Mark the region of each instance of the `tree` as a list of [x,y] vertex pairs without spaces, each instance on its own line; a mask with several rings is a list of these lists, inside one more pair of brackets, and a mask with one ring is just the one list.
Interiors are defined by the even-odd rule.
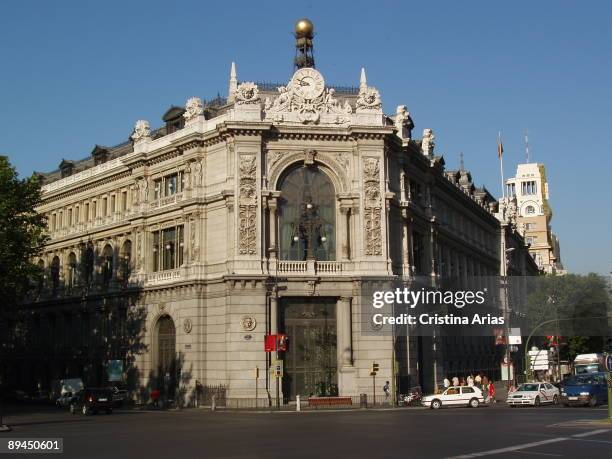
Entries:
[[18,304],[22,302],[31,286],[31,282],[42,274],[33,260],[40,252],[47,239],[46,232],[46,218],[35,210],[41,202],[41,190],[38,179],[34,177],[19,179],[17,172],[11,165],[7,157],[0,155],[0,313],[0,320],[8,320],[16,314]]
[[[611,313],[610,307],[611,303],[605,279],[599,275],[591,273],[587,275],[570,274],[562,276],[539,276],[530,280],[525,306],[521,311],[527,322],[528,330],[532,330],[544,322],[559,318],[559,322],[553,322],[539,328],[536,336],[559,336],[564,337],[568,345],[562,352],[565,358],[573,358],[577,354],[587,352],[599,352],[603,350],[605,338],[610,334],[607,318]],[[534,345],[539,340],[534,339]]]

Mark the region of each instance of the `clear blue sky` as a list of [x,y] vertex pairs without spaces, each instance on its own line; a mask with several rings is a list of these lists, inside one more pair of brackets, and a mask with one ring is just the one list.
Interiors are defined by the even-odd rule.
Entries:
[[460,151],[477,182],[499,196],[499,168],[496,156],[497,130],[504,132],[505,170],[511,173],[524,157],[523,130],[529,129],[533,159],[546,164],[554,213],[553,229],[561,238],[563,262],[570,271],[609,273],[612,269],[612,148],[612,3],[603,1],[424,2],[304,1],[293,7],[287,2],[30,1],[4,3],[0,15],[0,154],[8,155],[21,174],[55,169],[62,158],[75,159],[87,156],[95,144],[112,145],[126,140],[136,119],[149,119],[154,127],[161,124],[161,116],[171,104],[183,104],[190,95],[207,98],[226,93],[230,61],[236,60],[239,80],[287,81],[292,71],[294,21],[305,15],[313,20],[316,30],[315,55],[317,67],[331,84],[358,85],[360,67],[366,67],[369,83],[380,89],[386,113],[393,113],[397,104],[407,104],[420,134],[425,126],[435,129],[438,152],[444,154],[448,168],[457,167]]

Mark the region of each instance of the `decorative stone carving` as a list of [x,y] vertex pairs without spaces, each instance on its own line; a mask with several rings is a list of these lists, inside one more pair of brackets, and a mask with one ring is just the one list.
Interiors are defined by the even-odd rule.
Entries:
[[241,325],[244,331],[252,331],[256,328],[257,324],[257,323],[256,319],[252,316],[248,315],[246,315],[241,318]]
[[186,334],[188,334],[192,332],[193,326],[192,320],[189,318],[185,318],[183,324],[183,328]]
[[304,164],[307,165],[314,165],[316,154],[317,156],[317,151],[312,149],[309,149],[304,151]]
[[280,152],[269,152],[267,155],[268,160],[267,162],[268,166],[268,170],[270,170],[282,157],[282,153]]
[[414,128],[414,124],[407,109],[406,105],[399,105],[396,110],[395,125],[396,129],[398,130],[397,135],[402,139],[410,139],[412,134],[412,129]]
[[243,155],[240,157],[239,170],[240,176],[239,183],[239,253],[245,255],[252,255],[256,254],[256,244],[257,240],[256,227],[256,206],[257,202],[256,189],[256,155]]
[[360,89],[358,98],[356,104],[356,109],[357,113],[362,112],[382,112],[382,104],[379,92],[376,88],[367,86],[368,87],[361,87]]
[[348,172],[349,167],[350,163],[350,155],[347,153],[339,153],[337,156],[338,163]]
[[198,187],[202,185],[203,181],[204,168],[203,163],[204,165],[204,161],[203,159],[200,161],[196,161],[194,167],[194,171],[192,181],[194,187]]
[[145,120],[138,120],[135,124],[134,131],[131,137],[135,143],[139,143],[149,138],[151,133],[150,128],[149,122]]
[[191,121],[202,115],[204,111],[203,102],[199,97],[190,97],[187,101],[185,108],[185,112],[183,116],[187,122]]
[[139,202],[144,204],[147,200],[148,194],[148,180],[145,178],[140,178],[137,183],[138,189]]
[[259,94],[259,90],[256,84],[252,82],[244,82],[239,84],[235,93],[235,104],[238,105],[254,104],[259,103],[260,99]]
[[423,132],[423,137],[421,147],[422,153],[429,156],[433,155],[435,144],[434,139],[435,141],[435,136],[432,129],[426,128]]
[[381,223],[382,203],[380,189],[380,174],[379,159],[375,158],[365,158],[363,165],[364,186],[365,234],[365,255],[382,255],[382,234]]
[[511,225],[512,229],[517,229],[517,223],[518,211],[517,204],[515,196],[514,198],[509,198],[509,200],[506,212],[506,218],[507,222]]
[[298,70],[290,82],[285,86],[277,87],[279,94],[272,102],[268,97],[264,103],[265,119],[279,122],[285,120],[284,113],[297,115],[297,121],[304,123],[319,124],[322,114],[328,114],[335,115],[332,119],[335,124],[342,124],[351,122],[350,114],[354,111],[348,101],[343,106],[334,98],[335,90],[331,88],[324,89],[324,79],[317,70],[307,69],[308,74],[302,76],[299,72],[305,73],[305,69]]
[[191,189],[192,187],[192,177],[191,162],[187,162],[184,169],[183,174],[186,189]]
[[190,232],[191,262],[194,263],[199,261],[200,251],[199,244],[197,236],[197,230],[196,221],[194,217],[190,222]]

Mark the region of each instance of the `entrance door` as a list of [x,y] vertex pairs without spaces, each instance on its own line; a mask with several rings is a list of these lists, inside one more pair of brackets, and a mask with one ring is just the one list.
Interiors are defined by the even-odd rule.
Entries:
[[283,392],[285,399],[295,399],[296,395],[305,396],[330,396],[338,394],[337,378],[336,301],[331,298],[297,298],[282,298],[280,315],[281,319],[280,330],[288,335],[289,341],[287,350],[284,354],[284,365]]
[[173,321],[169,316],[162,316],[158,322],[158,387],[168,398],[173,398],[176,385],[176,333]]

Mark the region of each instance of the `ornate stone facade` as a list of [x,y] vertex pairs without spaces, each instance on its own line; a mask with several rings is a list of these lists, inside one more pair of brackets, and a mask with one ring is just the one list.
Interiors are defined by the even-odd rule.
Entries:
[[240,184],[239,188],[240,192],[239,199],[239,253],[243,255],[255,255],[257,244],[256,211],[257,207],[256,184],[256,173],[257,171],[255,155],[242,155],[240,158],[240,164],[239,168],[240,174]]
[[[381,363],[381,379],[393,379],[393,339],[389,336],[367,336],[373,329],[361,323],[361,288],[373,277],[382,282],[413,282],[415,276],[453,275],[466,278],[499,273],[499,223],[490,212],[493,199],[487,191],[474,188],[469,175],[445,170],[443,162],[433,158],[433,133],[428,129],[421,140],[412,139],[412,119],[403,105],[391,118],[383,114],[380,93],[366,83],[364,71],[358,89],[328,86],[318,69],[300,68],[287,84],[275,90],[238,80],[232,65],[229,100],[206,106],[198,97],[189,99],[182,116],[186,126],[162,126],[152,132],[147,121],[137,122],[131,140],[109,150],[109,161],[97,165],[88,159],[75,163],[74,175],[47,174],[40,211],[48,216],[50,241],[39,261],[48,276],[30,300],[43,328],[59,322],[79,340],[65,355],[51,345],[32,380],[80,376],[98,385],[109,354],[125,360],[133,397],[144,397],[168,370],[166,356],[175,354],[180,361],[180,392],[187,402],[197,380],[206,385],[224,387],[229,401],[255,397],[252,368],[265,368],[264,334],[283,331],[285,306],[300,298],[329,307],[337,330],[336,389],[342,396],[371,392],[368,368],[373,359]],[[434,381],[431,367],[417,369],[416,360],[430,361],[430,351],[417,350],[407,339],[399,377],[413,385],[431,385]],[[287,175],[295,170],[324,177],[325,190],[310,189],[305,181],[290,192],[284,186]],[[331,203],[307,222],[299,220],[324,190]],[[100,306],[112,317],[124,317],[105,341],[91,330],[112,330]],[[302,240],[310,230],[310,244],[316,235],[319,251],[307,259]],[[293,209],[287,207],[291,193],[296,203]],[[260,388],[272,383],[263,375]],[[111,336],[122,336],[116,344]]]

